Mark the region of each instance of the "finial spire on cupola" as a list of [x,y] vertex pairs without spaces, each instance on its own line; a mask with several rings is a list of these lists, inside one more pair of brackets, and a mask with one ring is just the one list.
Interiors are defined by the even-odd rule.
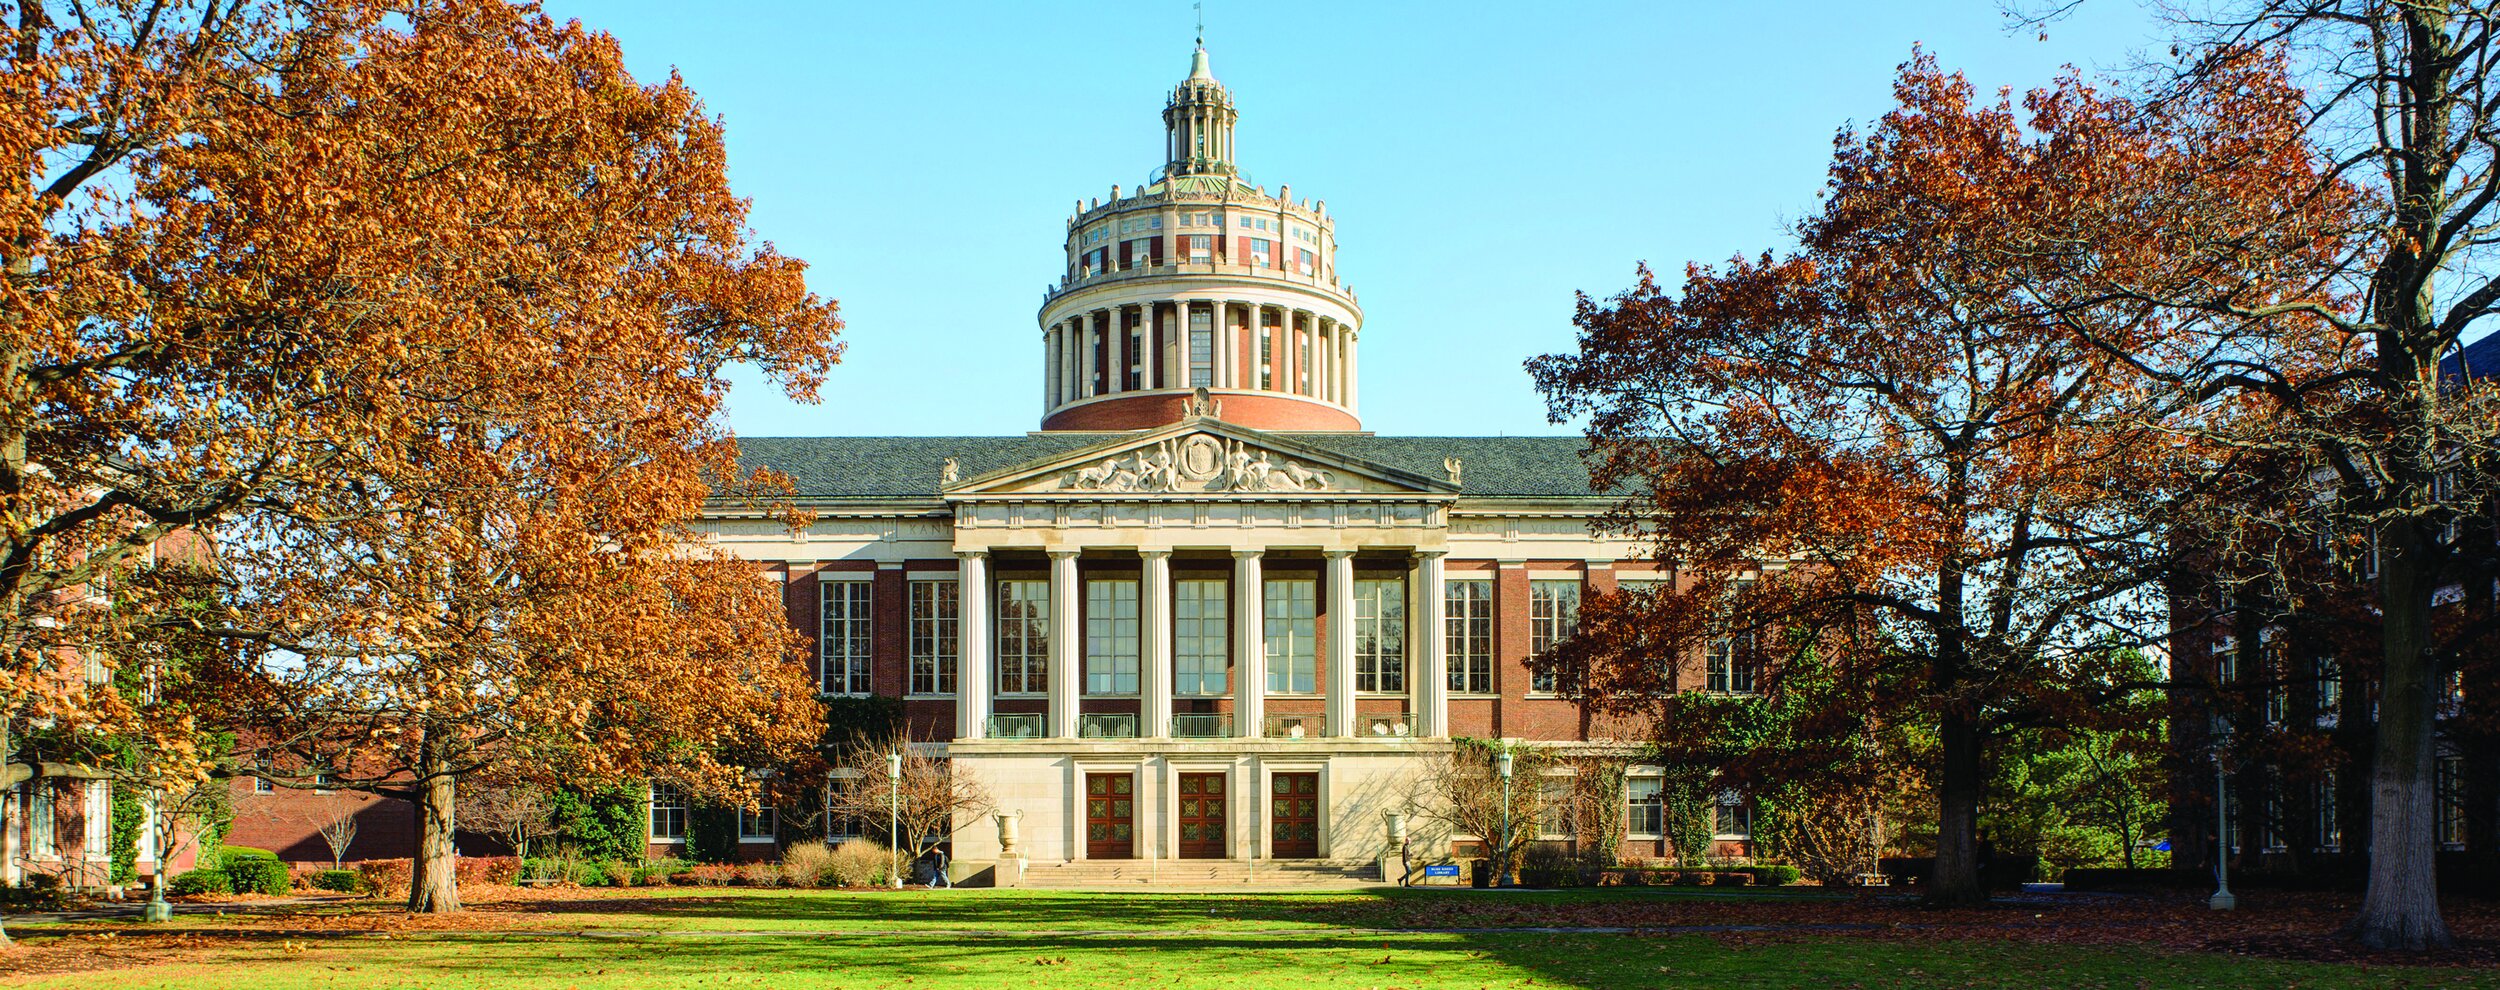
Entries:
[[1233,136],[1237,114],[1229,91],[1213,76],[1203,37],[1203,18],[1202,14],[1189,76],[1173,88],[1163,116],[1167,127],[1167,163],[1163,171],[1165,178],[1194,175],[1239,176],[1234,160]]

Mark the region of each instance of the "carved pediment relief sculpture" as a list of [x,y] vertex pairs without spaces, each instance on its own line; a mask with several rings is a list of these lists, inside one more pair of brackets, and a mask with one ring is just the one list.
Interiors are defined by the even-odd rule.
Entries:
[[1061,479],[1061,490],[1124,493],[1165,493],[1326,492],[1339,490],[1333,472],[1208,434],[1196,434],[1161,442],[1075,468]]

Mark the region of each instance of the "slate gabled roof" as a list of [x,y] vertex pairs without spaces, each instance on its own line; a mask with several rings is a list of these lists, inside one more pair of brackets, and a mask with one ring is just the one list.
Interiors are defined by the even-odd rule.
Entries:
[[2489,332],[2474,342],[2465,345],[2455,354],[2442,361],[2442,380],[2453,381],[2462,377],[2478,381],[2500,380],[2500,332]]
[[[937,498],[943,460],[955,457],[961,478],[973,478],[1036,460],[1063,455],[1109,439],[1108,434],[1071,432],[1008,436],[905,437],[740,437],[741,463],[749,469],[767,467],[787,475],[800,499],[863,498]],[[1395,437],[1322,433],[1279,433],[1285,439],[1352,459],[1429,477],[1445,477],[1444,458],[1462,458],[1461,497],[1591,497],[1588,476],[1579,456],[1585,441],[1577,436],[1523,437]]]

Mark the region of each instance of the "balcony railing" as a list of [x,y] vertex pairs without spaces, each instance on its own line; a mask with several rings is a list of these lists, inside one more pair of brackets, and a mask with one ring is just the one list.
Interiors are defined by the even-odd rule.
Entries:
[[1132,713],[1086,713],[1079,716],[1078,732],[1081,738],[1136,738],[1139,734],[1139,717]]
[[1264,736],[1276,739],[1318,739],[1325,735],[1326,720],[1324,715],[1270,714],[1264,718]]
[[1226,713],[1180,713],[1170,716],[1170,735],[1174,738],[1225,738],[1233,735],[1232,716]]
[[1097,269],[1081,268],[1073,275],[1063,276],[1057,286],[1045,289],[1045,302],[1071,291],[1108,282],[1147,277],[1196,274],[1254,278],[1284,282],[1337,294],[1350,301],[1358,299],[1352,288],[1338,283],[1331,272],[1304,272],[1297,266],[1251,265],[1229,260],[1168,258],[1159,264],[1134,263],[1124,268]]
[[1038,739],[1044,736],[1044,715],[1037,713],[993,714],[988,718],[987,737],[994,739]]
[[1358,716],[1356,721],[1357,735],[1362,738],[1381,739],[1412,739],[1415,734],[1413,714],[1409,713],[1393,713],[1389,714],[1368,714]]

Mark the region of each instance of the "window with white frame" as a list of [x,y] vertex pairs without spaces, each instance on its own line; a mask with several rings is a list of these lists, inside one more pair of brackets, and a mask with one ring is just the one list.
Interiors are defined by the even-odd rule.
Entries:
[[1447,689],[1455,694],[1483,694],[1492,692],[1492,605],[1493,583],[1490,579],[1448,580],[1445,585],[1445,647],[1447,651]]
[[1754,647],[1755,637],[1751,631],[1712,640],[1706,651],[1705,690],[1716,693],[1749,694],[1755,693],[1758,663]]
[[1356,689],[1360,692],[1402,692],[1406,691],[1405,670],[1405,583],[1402,578],[1357,578],[1354,589]]
[[920,695],[952,695],[957,688],[959,642],[959,583],[951,578],[909,581],[907,592],[908,616],[909,693]]
[[1214,352],[1213,335],[1213,314],[1191,306],[1188,313],[1189,383],[1191,387],[1211,387],[1213,383],[1212,369]]
[[1042,580],[1016,579],[999,581],[997,647],[998,693],[1002,695],[1038,695],[1047,693],[1049,656],[1048,633],[1050,606],[1048,581]]
[[111,823],[111,800],[108,782],[101,780],[84,781],[83,849],[87,858],[93,860],[110,859]]
[[1213,243],[1213,235],[1187,235],[1187,248],[1189,255],[1189,260],[1195,263],[1208,263],[1212,261]]
[[1714,838],[1722,840],[1750,840],[1753,824],[1753,808],[1741,796],[1733,793],[1722,793],[1716,802],[1714,818]]
[[55,858],[58,854],[58,825],[52,785],[49,780],[39,780],[29,785],[30,796],[28,820],[32,837],[30,855],[39,859]]
[[1310,578],[1280,577],[1264,581],[1264,636],[1266,656],[1266,692],[1278,694],[1307,694],[1316,692],[1316,581]]
[[1567,839],[1576,835],[1578,830],[1577,815],[1578,808],[1574,793],[1574,778],[1566,773],[1542,776],[1539,781],[1539,809],[1538,838],[1543,839]]
[[825,828],[825,842],[831,846],[861,838],[865,833],[865,824],[861,818],[838,816],[834,812],[834,800],[840,790],[852,786],[860,778],[856,770],[836,769],[828,772],[822,811]]
[[1273,254],[1272,242],[1265,238],[1249,238],[1251,265],[1255,267],[1270,267]]
[[2313,805],[2314,829],[2318,850],[2330,852],[2340,851],[2342,845],[2341,824],[2338,808],[2337,778],[2334,769],[2324,770],[2314,787]]
[[871,610],[872,582],[865,580],[819,580],[821,600],[820,655],[820,692],[839,695],[866,695],[871,693],[871,653],[872,649]]
[[1135,695],[1138,691],[1139,665],[1138,582],[1133,579],[1094,578],[1086,580],[1085,665],[1086,694],[1097,696]]
[[653,842],[680,842],[685,838],[688,808],[685,792],[674,785],[656,781],[650,788],[649,811],[649,831]]
[[1274,357],[1276,328],[1256,323],[1254,315],[1258,345],[1257,351],[1258,367],[1258,388],[1265,390],[1273,390],[1276,386]]
[[1626,808],[1626,833],[1628,837],[1645,838],[1658,838],[1664,835],[1663,781],[1660,777],[1634,777],[1625,778]]
[[2316,703],[2318,714],[2332,716],[2340,711],[2342,670],[2337,658],[2326,653],[2312,656],[2312,671],[2316,687]]
[[1174,582],[1174,695],[1182,697],[1212,697],[1227,694],[1227,668],[1229,664],[1227,582],[1220,579],[1182,579]]
[[739,812],[739,835],[741,843],[769,843],[777,839],[777,809],[769,804],[762,804],[754,809],[741,808]]
[[2285,835],[2286,813],[2281,780],[2268,782],[2262,796],[2262,817],[2258,823],[2261,850],[2267,852],[2282,852],[2288,848]]
[[[1542,654],[1572,635],[1576,628],[1576,615],[1580,597],[1580,583],[1576,580],[1535,580],[1530,582],[1531,596],[1531,653]],[[1537,671],[1531,674],[1531,692],[1552,693],[1558,691],[1558,679],[1553,671]]]
[[266,777],[257,777],[253,777],[253,789],[255,794],[273,794],[277,790],[273,781]]

